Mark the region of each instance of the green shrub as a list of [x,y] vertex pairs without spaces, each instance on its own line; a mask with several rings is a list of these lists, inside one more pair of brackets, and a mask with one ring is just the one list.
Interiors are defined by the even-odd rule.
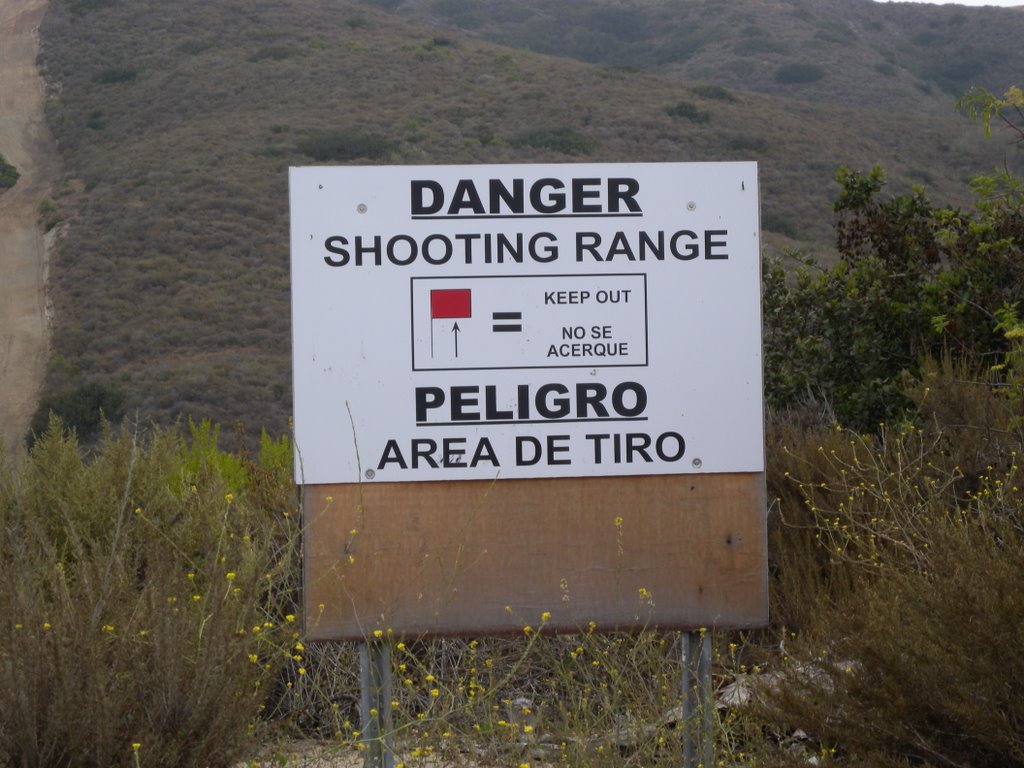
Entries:
[[361,158],[374,160],[386,157],[394,148],[393,143],[380,135],[344,129],[329,129],[315,132],[299,142],[297,146],[298,151],[320,162],[342,162]]
[[891,77],[895,76],[897,72],[896,68],[892,63],[885,61],[874,64],[874,70],[887,77]]
[[811,63],[799,63],[795,62],[781,65],[776,71],[774,78],[780,84],[806,84],[818,81],[825,77],[826,71],[818,65]]
[[48,232],[61,221],[61,217],[59,209],[56,203],[52,198],[46,197],[40,201],[38,208],[40,223],[44,232]]
[[20,175],[16,168],[5,160],[2,154],[0,154],[0,190],[6,189],[14,186]]
[[942,56],[931,61],[924,69],[922,74],[929,80],[936,83],[945,92],[957,96],[976,84],[978,78],[992,62],[992,54],[972,47],[958,47],[951,49],[946,46]]
[[666,113],[672,117],[690,120],[692,122],[703,123],[710,121],[710,112],[705,110],[701,110],[691,102],[686,101],[682,101],[670,107],[666,108]]
[[240,456],[219,450],[219,428],[208,420],[204,420],[197,424],[193,421],[188,422],[190,442],[181,448],[181,463],[184,477],[200,477],[210,473],[216,476],[224,483],[227,490],[233,493],[238,493],[245,487],[247,480],[246,466]]
[[852,267],[844,263],[818,272],[812,264],[798,264],[792,279],[778,261],[770,259],[765,268],[764,313],[766,397],[773,407],[782,409],[812,404],[831,413],[834,420],[861,429],[874,429],[880,421],[897,419],[910,405],[901,392],[900,375],[915,365],[922,350],[922,338],[929,332],[928,311],[917,304],[906,302],[914,287],[897,290],[885,265],[878,259],[867,259]]
[[600,147],[600,143],[596,138],[572,128],[564,127],[549,129],[539,129],[520,134],[509,141],[512,145],[518,147],[530,147],[553,150],[568,155],[586,155],[595,151]]
[[[876,166],[867,176],[841,167],[835,178],[842,188],[833,206],[836,215],[836,241],[840,256],[846,263],[853,264],[866,256],[875,256],[898,275],[909,269],[922,270],[935,266],[939,259],[939,245],[935,238],[932,220],[934,210],[922,189],[915,189],[911,194],[894,196],[887,200],[880,199],[880,193],[886,183],[885,173]],[[914,277],[922,277],[915,272]]]
[[0,764],[25,767],[175,765],[231,766],[254,750],[260,710],[290,646],[295,626],[277,603],[291,571],[288,521],[256,486],[256,478],[238,494],[227,490],[212,461],[200,472],[182,471],[177,438],[168,432],[144,438],[128,430],[106,437],[87,463],[76,442],[54,421],[19,468],[0,472],[0,640]]
[[91,111],[87,117],[86,122],[87,127],[93,130],[101,130],[105,128],[107,124],[106,118],[104,116],[102,110],[97,109]]
[[798,231],[795,223],[787,217],[776,213],[767,213],[762,216],[762,228],[768,231],[784,235],[791,238],[797,238]]
[[878,169],[865,176],[842,169],[837,177],[843,187],[835,203],[837,243],[842,262],[826,269],[811,262],[797,265],[791,277],[778,261],[768,261],[765,270],[764,312],[767,399],[775,408],[790,408],[809,401],[831,410],[837,422],[871,431],[879,422],[903,419],[911,405],[905,395],[904,377],[919,375],[921,362],[928,354],[939,356],[945,348],[973,365],[993,362],[1008,349],[1007,338],[996,326],[998,313],[1024,295],[1024,197],[1020,184],[991,177],[977,185],[981,196],[974,212],[934,208],[920,190],[883,199],[884,174]]
[[99,381],[89,381],[68,389],[46,395],[41,401],[33,417],[30,429],[32,434],[41,435],[47,430],[51,417],[56,416],[67,429],[74,431],[78,438],[84,442],[91,442],[98,436],[104,421],[113,422],[120,421],[124,395],[119,389]]

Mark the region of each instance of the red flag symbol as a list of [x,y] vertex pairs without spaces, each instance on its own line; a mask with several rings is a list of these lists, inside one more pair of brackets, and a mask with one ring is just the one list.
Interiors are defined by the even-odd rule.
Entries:
[[471,289],[438,289],[430,291],[431,320],[438,319],[471,318]]

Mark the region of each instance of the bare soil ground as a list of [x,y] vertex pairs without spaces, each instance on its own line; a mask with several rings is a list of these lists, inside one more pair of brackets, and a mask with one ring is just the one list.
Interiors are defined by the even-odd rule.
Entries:
[[44,85],[35,65],[39,47],[38,29],[48,0],[0,0],[0,152],[21,174],[16,186],[0,193],[0,438],[7,451],[13,451],[20,443],[29,426],[45,370],[48,343],[47,326],[46,280],[48,237],[41,232],[38,220],[38,208],[58,174],[59,156],[44,117]]

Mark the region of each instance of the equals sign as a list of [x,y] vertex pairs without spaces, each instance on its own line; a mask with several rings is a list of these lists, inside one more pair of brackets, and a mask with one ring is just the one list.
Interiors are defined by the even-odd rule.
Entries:
[[[522,317],[522,312],[493,312],[492,317],[493,323],[492,332],[522,332],[522,327],[521,323]],[[519,321],[517,322],[504,322],[506,321]]]

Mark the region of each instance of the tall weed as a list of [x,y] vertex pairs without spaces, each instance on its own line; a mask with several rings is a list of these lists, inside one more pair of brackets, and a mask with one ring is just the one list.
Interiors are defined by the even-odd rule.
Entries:
[[145,437],[130,429],[107,434],[88,462],[73,437],[54,421],[23,462],[9,462],[0,475],[0,741],[0,766],[230,765],[253,747],[260,712],[296,627],[281,598],[293,568],[288,523],[250,500],[248,490],[229,489],[212,459],[199,471],[186,470],[178,437],[162,432]]
[[784,655],[773,659],[778,675],[762,685],[757,715],[778,732],[797,727],[815,736],[824,752],[860,765],[1024,766],[1024,657],[1024,604],[1019,597],[1024,571],[1024,443],[1014,415],[1019,379],[994,387],[949,360],[923,364],[923,377],[910,394],[921,407],[922,426],[885,427],[871,436],[837,429],[813,434],[792,432],[775,465],[784,468],[777,503],[784,521],[774,537],[778,593],[774,598],[796,622],[783,630]]

